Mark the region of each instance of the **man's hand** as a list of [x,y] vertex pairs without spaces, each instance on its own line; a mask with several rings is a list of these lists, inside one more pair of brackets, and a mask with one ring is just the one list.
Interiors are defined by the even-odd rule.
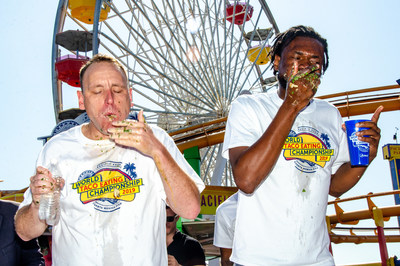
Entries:
[[[28,241],[43,234],[47,226],[46,222],[44,220],[40,220],[39,215],[39,210],[41,195],[46,194],[53,191],[55,186],[56,181],[53,177],[51,172],[47,169],[43,167],[39,166],[36,169],[36,174],[30,178],[30,187],[32,198],[32,203],[23,207],[17,211],[15,218],[15,225],[16,231],[20,238],[25,241]],[[65,183],[63,179],[60,185],[62,189]]]
[[30,178],[30,189],[31,189],[33,205],[38,208],[40,203],[40,199],[41,195],[46,194],[50,192],[54,189],[55,180],[52,176],[51,172],[47,169],[43,167],[39,166],[36,170],[36,174]]
[[362,127],[369,128],[355,133],[360,141],[368,142],[370,147],[369,163],[370,162],[371,163],[376,156],[381,136],[381,130],[377,125],[380,115],[380,114],[384,108],[383,106],[379,106],[375,111],[370,121],[361,122],[356,124],[356,127]]
[[295,63],[291,70],[290,77],[287,81],[287,85],[286,92],[285,101],[290,101],[291,105],[296,107],[300,110],[306,106],[314,96],[321,81],[320,80],[321,73],[320,72],[320,65],[318,64],[299,70],[297,62]]
[[[350,162],[348,162],[339,167],[335,174],[332,175],[330,187],[329,194],[334,197],[339,197],[353,187],[360,179],[368,167],[351,167]],[[356,124],[358,125],[355,126],[368,128],[368,129],[357,132],[358,139],[362,141],[368,142],[370,146],[370,153],[369,162],[371,163],[376,156],[379,143],[380,139],[380,134],[381,130],[378,128],[377,123],[379,119],[380,114],[383,110],[383,106],[379,106],[376,110],[370,121],[362,122]],[[345,128],[344,123],[342,126],[344,130]]]
[[152,151],[153,151],[155,146],[160,144],[158,140],[155,137],[150,127],[145,122],[143,115],[143,110],[141,110],[138,115],[138,121],[134,120],[128,120],[113,122],[114,128],[110,128],[107,132],[111,133],[110,138],[120,145],[134,148],[147,155],[153,157]]

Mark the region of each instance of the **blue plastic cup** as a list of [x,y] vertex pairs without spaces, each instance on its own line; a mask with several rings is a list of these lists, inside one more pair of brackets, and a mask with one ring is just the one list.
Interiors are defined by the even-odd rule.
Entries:
[[350,161],[352,166],[369,166],[369,143],[362,141],[358,140],[358,137],[356,136],[356,132],[368,129],[363,127],[355,127],[356,123],[367,121],[372,121],[365,119],[358,120],[353,120],[345,121],[347,136],[348,145],[350,157]]

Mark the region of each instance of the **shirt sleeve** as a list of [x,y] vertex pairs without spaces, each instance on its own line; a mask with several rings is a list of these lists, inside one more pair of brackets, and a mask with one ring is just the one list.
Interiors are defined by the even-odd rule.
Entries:
[[235,193],[217,208],[215,219],[214,234],[214,245],[221,248],[227,248],[232,249],[233,245],[236,217],[237,203],[238,197],[238,193]]
[[225,132],[222,155],[224,158],[229,159],[229,149],[236,147],[245,146],[250,146],[255,143],[258,139],[262,130],[259,126],[257,115],[250,103],[251,103],[249,98],[245,96],[241,96],[236,99],[232,104],[229,114],[226,127]]

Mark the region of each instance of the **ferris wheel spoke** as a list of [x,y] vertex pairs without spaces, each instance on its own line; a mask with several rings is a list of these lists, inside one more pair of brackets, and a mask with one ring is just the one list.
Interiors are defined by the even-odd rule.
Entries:
[[[207,106],[211,108],[213,106],[211,102],[206,103],[205,101],[194,94],[181,85],[177,82],[173,80],[162,72],[148,63],[147,64],[147,60],[144,60],[132,52],[128,47],[124,47],[122,46],[118,43],[114,41],[114,40],[103,33],[101,33],[102,35],[121,49],[126,50],[124,51],[128,53],[131,55],[142,64],[148,67],[143,69],[147,70],[147,68],[149,68],[156,72],[161,76],[177,86],[182,90],[186,92],[192,96],[196,98],[201,102]],[[207,109],[202,108],[205,110]],[[201,95],[201,93],[198,94]]]
[[201,162],[201,166],[203,167],[204,171],[204,176],[203,181],[208,184],[212,183],[211,182],[210,172],[212,168],[212,166],[213,160],[205,160],[206,157],[212,158],[215,151],[217,147],[217,145],[213,145],[215,146],[209,147],[207,148],[206,153],[203,157],[203,159]]
[[[214,88],[213,92],[219,101],[223,96],[222,69],[221,60],[219,60],[217,54],[218,54],[215,39],[219,40],[219,38],[214,38],[215,32],[218,28],[217,26],[219,22],[218,13],[211,13],[212,9],[206,2],[206,7],[207,13],[202,14],[209,19],[204,21],[203,16],[199,15],[201,22],[202,30],[198,30],[200,34],[198,39],[200,40],[202,50],[207,51],[206,54],[212,55],[206,57],[205,64],[202,66],[206,69],[209,69],[209,72],[213,81],[212,85]],[[217,8],[217,7],[214,1],[213,7]],[[219,9],[221,6],[219,4]],[[206,29],[206,24],[208,26]],[[214,22],[211,20],[214,19]],[[215,12],[219,12],[219,10]]]
[[[208,76],[206,70],[207,68],[204,67],[203,60],[199,60],[195,67],[193,60],[189,60],[192,67],[192,74],[195,79],[203,83],[203,88],[209,88],[213,86],[213,85]],[[188,38],[186,33],[189,30],[195,31],[192,29],[183,29],[179,20],[174,11],[174,8],[169,1],[165,1],[175,19],[178,28],[182,34],[184,40],[189,48],[189,50],[187,50],[185,55],[182,55],[182,57],[187,56],[188,51],[194,53],[198,50],[193,51],[192,48],[193,47],[197,48],[198,47],[196,38],[194,37],[197,32],[191,32],[192,43]],[[209,97],[215,101],[217,100],[217,96],[209,93],[213,90],[204,89],[204,91]],[[194,18],[193,7],[190,7],[190,0],[187,4],[189,7],[189,19]],[[179,7],[182,14],[185,14],[184,6],[179,2],[178,3]],[[185,27],[187,28],[188,18],[184,16],[183,21],[187,23],[185,23]],[[201,70],[200,74],[196,66]],[[195,60],[198,58],[194,58]],[[176,2],[171,2],[174,3]],[[196,76],[193,75],[198,75]]]
[[[149,86],[145,86],[141,83],[134,81],[131,80],[132,83],[137,84],[139,85],[155,92],[158,94],[161,94],[168,97],[169,98],[175,99],[197,108],[207,111],[211,110],[209,109],[207,109],[201,106],[185,100],[181,98],[179,98],[164,91],[159,90]],[[140,90],[136,89],[133,90],[142,95],[145,96]],[[150,99],[150,98],[151,97],[147,98]],[[154,103],[156,103],[155,100]]]
[[[241,81],[242,85],[239,89],[237,89],[238,87],[239,81],[239,77],[236,81],[235,85],[234,86],[232,82],[232,87],[230,88],[230,92],[228,96],[228,98],[231,102],[233,98],[233,97],[239,95],[247,79],[250,75],[251,74],[251,70],[247,72],[247,75],[245,79]],[[255,25],[258,25],[258,23],[262,13],[261,9],[260,11],[255,24],[253,28],[253,33],[250,39],[250,41],[252,40],[256,31]],[[242,72],[245,66],[245,60],[243,60],[240,68],[239,73],[243,73]],[[246,55],[248,54],[251,47],[249,43],[247,43],[247,48],[245,53]],[[232,75],[235,77],[236,72]],[[235,90],[237,92],[236,95],[234,94]],[[239,41],[243,42],[241,41],[245,38],[243,38]],[[252,67],[256,65],[257,64],[253,64]]]
[[[228,54],[229,61],[228,59],[228,65],[226,66],[228,70],[232,69],[232,61],[233,55],[232,55],[234,48],[234,42],[232,41],[229,43],[230,46],[228,50],[229,54],[224,53],[226,58]],[[229,28],[230,40],[236,39],[234,22],[235,22],[236,16],[233,16],[233,20]],[[236,48],[236,59],[240,50],[243,37],[243,33],[239,35],[239,42],[237,46],[235,46]],[[228,78],[226,84],[226,89],[231,88],[230,84],[232,79]],[[245,17],[247,17],[248,11],[248,0],[246,2]],[[236,1],[235,0],[234,5],[233,11],[235,14],[238,5]],[[243,27],[239,26],[238,25],[238,29],[240,30],[240,34],[242,32]],[[227,18],[226,20],[225,18],[225,26],[226,24]],[[227,35],[226,34],[225,37],[225,41],[227,37]],[[244,20],[244,25],[246,22],[246,20]],[[231,75],[230,75],[226,77],[231,77]],[[226,17],[226,12],[225,15]]]
[[[174,31],[170,26],[168,22],[164,16],[160,16],[163,20],[171,35],[171,38],[175,40],[176,41],[171,43],[175,44],[177,44],[179,48],[180,56],[177,57],[181,59],[180,61],[180,66],[183,66],[185,70],[190,70],[187,75],[191,75],[194,80],[199,84],[201,84],[202,91],[207,94],[210,98],[212,98],[212,94],[211,96],[206,88],[207,86],[211,84],[205,84],[204,81],[208,80],[206,79],[199,79],[198,76],[202,76],[198,72],[196,67],[193,67],[193,63],[191,61],[190,63],[192,67],[192,70],[182,59],[186,56],[185,54],[185,50],[183,46],[182,48],[181,42],[177,39],[180,34],[175,34],[178,32],[174,32]],[[179,20],[176,15],[172,12],[175,21],[176,27],[182,34],[184,40],[186,44],[190,44],[190,42],[187,38],[185,33],[187,32],[183,29]],[[166,3],[169,9],[172,11],[172,8],[168,0]],[[152,1],[154,3],[154,7],[158,12],[159,10],[156,4]],[[184,12],[183,10],[180,11]]]
[[[185,68],[187,71],[191,71],[179,56],[173,49],[173,47],[171,47],[169,43],[162,34],[149,19],[148,22],[151,26],[154,32],[156,32],[160,38],[164,41],[168,48],[170,48],[175,55],[176,57]],[[203,95],[202,94],[186,76],[185,74],[180,71],[165,58],[164,57],[165,63],[166,63],[175,71],[181,75],[180,77],[194,90],[201,95]],[[158,50],[153,47],[150,42],[149,42],[145,40],[147,44],[148,45],[153,48],[154,48],[154,52],[162,56]],[[209,105],[211,108],[212,104],[209,100],[205,98],[207,100],[208,104],[201,100],[204,104]],[[193,96],[195,96],[193,93],[188,90],[185,91]],[[137,8],[143,13],[144,13],[138,5],[136,4]],[[171,32],[173,32],[169,27],[169,25],[167,25]],[[204,88],[202,90],[206,91]]]

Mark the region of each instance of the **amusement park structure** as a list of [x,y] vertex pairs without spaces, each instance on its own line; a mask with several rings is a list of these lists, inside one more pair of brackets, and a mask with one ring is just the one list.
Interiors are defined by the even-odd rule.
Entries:
[[[52,90],[55,116],[58,128],[64,130],[86,121],[85,114],[79,108],[64,109],[64,97],[71,86],[79,87],[79,69],[90,58],[89,54],[106,53],[115,57],[127,68],[130,84],[137,96],[132,113],[144,108],[147,122],[156,124],[168,131],[181,151],[198,165],[198,172],[210,189],[219,187],[212,192],[208,189],[205,193],[221,193],[227,197],[236,190],[229,164],[221,155],[226,122],[231,102],[243,93],[262,93],[276,86],[277,80],[272,74],[268,54],[270,43],[280,30],[265,0],[238,2],[211,0],[144,0],[140,1],[116,0],[60,0],[55,19],[52,55]],[[385,242],[400,242],[400,235],[385,235],[384,221],[393,216],[400,216],[400,205],[385,207],[376,206],[371,199],[400,193],[397,189],[392,192],[371,194],[347,199],[338,199],[328,203],[335,207],[335,214],[326,217],[332,243],[354,243],[379,242],[382,265],[394,265],[394,258],[388,258]],[[373,113],[378,106],[383,105],[385,112],[400,110],[400,87],[398,84],[325,95],[316,97],[328,101],[337,107],[343,117],[349,117]],[[372,228],[341,227],[337,224],[355,224],[364,219],[373,219],[376,225],[373,229],[377,234],[358,236],[355,232]],[[354,200],[367,200],[368,209],[349,212],[344,211],[339,205],[344,202]],[[2,191],[3,198],[21,201],[23,190],[10,192]],[[211,244],[209,235],[203,239],[203,244]],[[347,235],[338,235],[336,231],[348,231]]]

